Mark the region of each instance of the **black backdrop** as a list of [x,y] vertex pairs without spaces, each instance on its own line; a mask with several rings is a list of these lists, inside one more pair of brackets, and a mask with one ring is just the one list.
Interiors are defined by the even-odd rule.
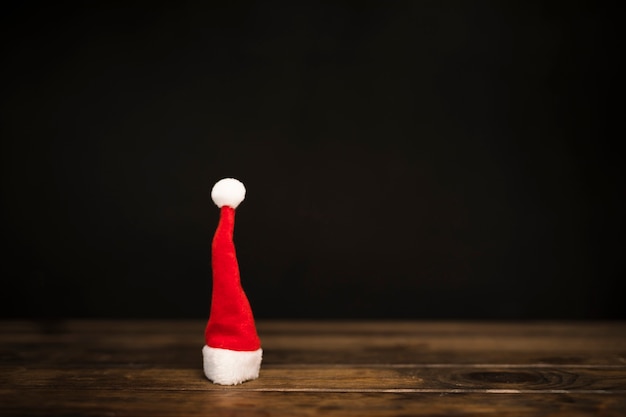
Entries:
[[249,192],[237,215],[236,241],[243,282],[257,317],[334,318],[625,318],[618,284],[624,273],[623,159],[611,142],[610,126],[622,113],[607,103],[616,91],[617,29],[609,23],[614,12],[598,2],[289,2],[285,3],[182,2],[135,4],[91,1],[82,6],[53,2],[2,6],[2,257],[2,317],[207,317],[210,297],[210,242],[219,214],[210,199],[210,188],[218,179],[232,175],[245,183]]

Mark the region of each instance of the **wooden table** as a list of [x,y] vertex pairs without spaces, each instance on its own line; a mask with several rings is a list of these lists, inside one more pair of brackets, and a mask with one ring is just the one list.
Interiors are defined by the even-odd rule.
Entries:
[[312,416],[354,416],[465,415],[486,416],[626,416],[626,322],[336,322],[259,321],[258,326],[265,354],[260,379],[229,388],[209,383],[201,369],[204,321],[73,321],[46,322],[0,321],[0,416],[78,415],[101,416]]

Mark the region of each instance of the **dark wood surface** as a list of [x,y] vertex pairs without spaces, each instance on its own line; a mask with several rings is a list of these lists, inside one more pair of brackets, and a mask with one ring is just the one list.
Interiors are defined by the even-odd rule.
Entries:
[[99,416],[315,416],[380,416],[441,415],[500,416],[626,416],[626,322],[311,322],[259,321],[258,326],[265,354],[260,379],[231,387],[215,385],[206,380],[202,372],[203,321],[60,321],[56,322],[0,321],[0,416],[76,415]]

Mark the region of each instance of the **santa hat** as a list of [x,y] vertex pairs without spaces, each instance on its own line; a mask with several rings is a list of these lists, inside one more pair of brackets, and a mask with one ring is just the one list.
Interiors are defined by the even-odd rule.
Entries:
[[206,344],[203,348],[204,371],[207,378],[215,383],[225,385],[235,385],[258,377],[262,358],[262,351],[256,329],[250,304],[241,286],[239,270],[233,239],[235,210],[245,197],[246,190],[241,182],[231,177],[219,181],[214,185],[211,195],[214,202],[220,209],[220,219],[213,239],[212,250],[213,288],[210,316],[205,331]]

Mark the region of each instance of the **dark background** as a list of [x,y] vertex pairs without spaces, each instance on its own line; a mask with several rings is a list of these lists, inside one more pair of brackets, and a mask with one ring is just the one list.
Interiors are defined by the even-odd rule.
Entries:
[[236,241],[243,282],[257,317],[316,318],[625,318],[619,285],[624,275],[624,158],[612,143],[623,134],[610,132],[624,109],[608,103],[617,94],[617,61],[621,51],[611,16],[618,13],[599,2],[504,2],[500,1],[330,2],[299,3],[174,2],[170,4],[91,2],[81,5],[52,2],[2,6],[1,185],[2,276],[1,317],[207,317],[210,297],[210,242],[220,213],[210,200],[210,189],[218,179],[232,175],[245,183],[249,193],[237,212]]

